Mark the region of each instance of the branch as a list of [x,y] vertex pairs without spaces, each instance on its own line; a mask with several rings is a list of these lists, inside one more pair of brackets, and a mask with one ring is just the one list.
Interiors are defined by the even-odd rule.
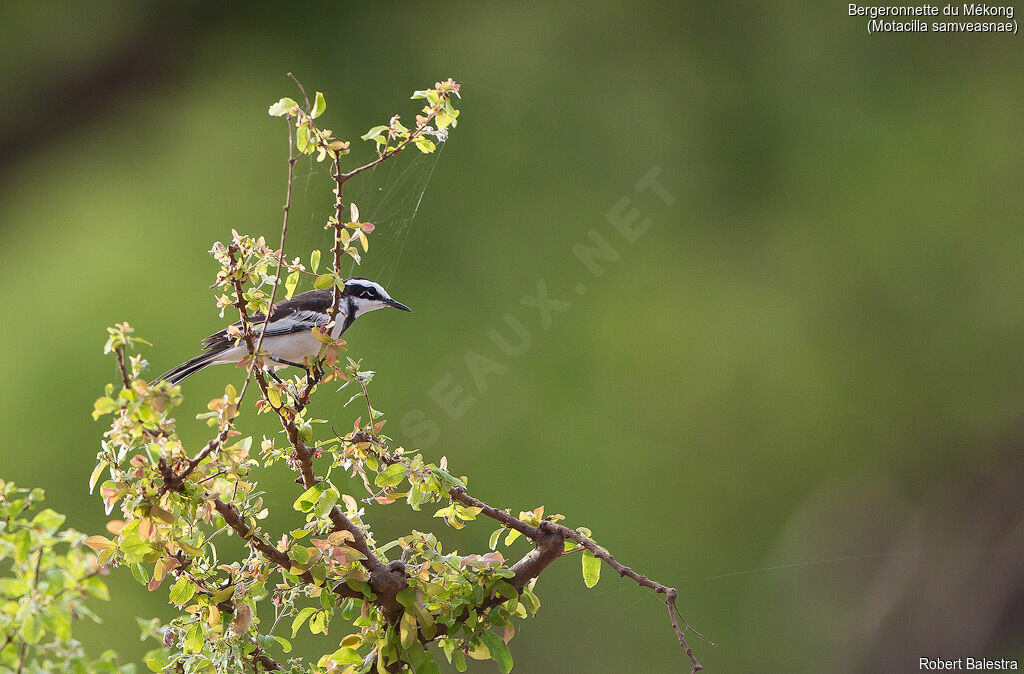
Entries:
[[226,439],[232,427],[229,423],[222,429],[214,439],[210,440],[204,448],[193,459],[189,460],[185,468],[180,474],[176,475],[172,474],[164,479],[164,483],[159,491],[161,495],[169,490],[180,491],[180,488],[191,474],[201,462],[221,446]]
[[[376,604],[381,607],[389,620],[393,622],[400,618],[404,609],[396,598],[397,594],[407,587],[405,565],[399,561],[385,564],[369,546],[365,532],[353,522],[335,504],[329,512],[333,531],[348,531],[352,536],[351,547],[359,551],[365,558],[359,561],[370,574],[370,585],[377,597]],[[308,489],[319,482],[312,469],[312,454],[298,436],[298,431],[293,421],[281,414],[281,419],[296,455],[303,484]]]
[[[337,277],[341,277],[341,266],[343,251],[343,246],[341,238],[341,232],[344,228],[343,221],[344,214],[343,187],[345,181],[341,169],[341,152],[334,155],[334,163],[332,171],[332,176],[336,181],[335,194],[335,200],[334,245],[332,249],[332,268]],[[341,290],[335,282],[332,291],[332,305],[329,312],[329,317],[332,324],[336,322],[340,307]]]
[[[218,593],[209,588],[187,569],[193,561],[182,550],[173,556],[179,561],[180,566],[171,569],[170,573],[177,577],[185,576],[194,584],[198,592],[212,598]],[[284,669],[279,663],[263,651],[257,639],[256,646],[252,661],[245,662],[256,671],[254,663],[258,663],[267,671],[278,671]],[[237,619],[239,610],[233,601],[229,599],[216,604],[218,610],[235,614]],[[247,605],[241,605],[251,616],[251,611]]]
[[424,130],[436,116],[436,112],[431,112],[422,124],[417,127],[403,142],[394,148],[383,153],[375,160],[354,169],[346,173],[340,175],[339,178],[342,183],[355,176],[384,162],[389,158],[397,154],[418,136],[421,135]]
[[[294,451],[303,486],[308,489],[321,481],[314,473],[312,453],[302,440],[292,413],[283,405],[279,408],[274,408]],[[363,530],[348,519],[336,505],[329,513],[335,531],[348,530],[353,536],[352,546],[367,557],[361,562],[372,575],[386,567],[370,548]],[[254,353],[255,345],[252,334],[248,329],[249,317],[245,307],[244,290],[239,280],[233,279],[237,305],[242,316],[243,328],[243,339],[254,363],[256,359]],[[264,398],[269,404],[266,381],[261,370],[256,369],[254,373]],[[229,253],[234,259],[232,250],[229,246]]]
[[[231,282],[235,296],[235,304],[240,314],[242,325],[242,338],[251,359],[249,371],[256,379],[263,398],[276,412],[293,450],[303,486],[308,489],[320,482],[313,469],[313,454],[302,440],[295,419],[295,412],[284,405],[276,407],[270,404],[267,383],[262,370],[256,367],[259,352],[252,332],[241,279],[233,276]],[[353,537],[352,546],[366,558],[360,561],[370,575],[370,585],[378,597],[377,602],[391,619],[399,618],[403,609],[394,597],[407,586],[403,564],[400,569],[393,564],[385,565],[368,544],[365,532],[355,524],[335,505],[329,514],[334,531],[348,531]],[[286,556],[272,546],[261,541],[266,548],[261,550],[268,558],[280,565],[284,565],[280,555]],[[237,247],[232,243],[227,249],[233,267],[239,264],[235,255]],[[234,509],[234,518],[247,532],[248,528]],[[233,528],[245,539],[249,536],[229,521]],[[219,511],[226,520],[225,512],[215,503]],[[263,326],[264,332],[269,319],[265,318]],[[279,261],[284,252],[283,245],[279,253]],[[283,225],[287,227],[287,209]],[[290,155],[290,177],[293,163]],[[246,390],[244,385],[238,401]],[[282,243],[286,234],[282,230]],[[277,281],[280,282],[280,266]],[[247,375],[246,386],[251,379]],[[234,508],[226,504],[221,504],[227,508]],[[269,317],[272,306],[267,309]]]
[[122,379],[123,387],[128,390],[131,387],[129,375],[126,366],[124,354],[124,346],[122,345],[114,349],[115,354],[120,373]]
[[[232,284],[236,294],[236,301],[234,305],[238,308],[242,324],[243,338],[246,343],[251,359],[246,378],[236,403],[239,409],[254,373],[266,400],[267,383],[261,371],[254,372],[257,359],[252,355],[260,350],[273,308],[274,297],[280,282],[291,197],[292,180],[295,157],[293,156],[291,135],[289,132],[289,160],[288,183],[281,238],[281,246],[278,252],[276,275],[267,312],[257,342],[253,342],[250,319],[247,312],[244,297],[244,290],[239,280],[233,279]],[[180,486],[204,459],[219,449],[227,438],[232,426],[233,419],[229,419],[215,438],[211,440],[197,456],[188,461],[186,468],[179,474],[165,479],[161,492],[170,489],[180,491]],[[122,351],[117,350],[118,360],[123,376],[127,377],[124,367]],[[232,244],[229,248],[229,254],[233,265],[238,265]]]
[[[285,203],[283,207],[283,219],[277,261],[275,279],[269,300],[267,313],[254,352],[259,353],[262,346],[273,309],[276,293],[281,281],[281,276],[291,203],[294,169],[297,158],[294,154],[294,142],[289,123],[288,128],[289,153]],[[255,359],[250,364],[246,382],[248,385],[248,378],[252,375],[255,364]]]
[[461,487],[454,487],[448,491],[451,498],[467,506],[480,508],[482,513],[495,520],[507,528],[515,530],[527,538],[536,541],[540,534],[540,528],[529,525],[505,511],[497,509],[474,497],[469,496]]
[[564,553],[564,540],[570,539],[610,566],[622,577],[629,577],[641,587],[649,588],[660,594],[665,594],[672,627],[681,645],[691,662],[691,672],[697,672],[703,669],[686,640],[683,631],[679,628],[680,623],[710,645],[716,645],[690,626],[682,616],[676,605],[677,590],[649,578],[620,563],[607,551],[579,532],[557,523],[546,520],[536,527],[530,525],[502,510],[497,509],[466,493],[464,489],[456,487],[448,491],[453,499],[467,506],[480,508],[481,512],[507,528],[515,530],[535,543],[535,548],[509,568],[516,573],[512,584],[520,591],[532,579],[536,577],[552,562]]
[[[691,672],[697,672],[703,669],[686,640],[680,624],[714,647],[718,646],[687,623],[676,606],[677,590],[653,580],[620,563],[606,550],[579,532],[551,520],[543,520],[536,526],[531,525],[503,510],[496,508],[477,498],[469,495],[463,487],[453,487],[447,492],[452,499],[466,506],[479,508],[481,513],[496,521],[504,527],[516,531],[534,543],[534,548],[509,568],[516,574],[510,582],[520,593],[532,579],[536,578],[556,559],[565,554],[564,541],[569,539],[577,543],[580,549],[586,550],[609,565],[622,577],[629,577],[641,587],[649,588],[660,594],[665,594],[672,627],[681,646],[691,662]],[[401,463],[409,468],[408,464],[400,458],[388,455],[374,449],[370,449],[376,459],[385,464]],[[505,601],[501,596],[491,596],[476,607],[477,612],[482,612]],[[433,639],[422,640],[427,643],[448,632],[444,625],[440,625]],[[359,440],[369,440],[374,447],[374,435],[367,433]],[[364,386],[363,395],[369,405],[368,393]],[[460,622],[470,617],[468,608]],[[335,430],[335,436],[340,438]]]
[[[341,265],[343,253],[343,246],[341,240],[341,232],[344,228],[343,220],[344,216],[344,183],[353,177],[382,163],[391,157],[395,156],[426,129],[436,116],[436,112],[431,112],[422,124],[412,131],[407,139],[394,148],[383,153],[375,160],[347,172],[343,172],[341,166],[342,153],[333,153],[334,160],[331,172],[335,183],[335,212],[334,219],[335,239],[332,251],[332,268],[337,277],[341,277]],[[329,311],[329,317],[332,323],[336,321],[340,308],[341,289],[335,284],[332,293],[332,305]],[[304,114],[304,122],[310,126],[321,147],[328,150],[326,142],[310,116]]]

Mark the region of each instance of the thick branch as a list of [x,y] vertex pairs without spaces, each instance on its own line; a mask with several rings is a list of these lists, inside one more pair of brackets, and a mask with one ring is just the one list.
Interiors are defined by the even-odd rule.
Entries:
[[[280,550],[254,533],[236,507],[223,501],[217,497],[211,497],[211,501],[218,512],[228,525],[244,540],[269,560],[286,570],[291,569],[292,563],[287,553]],[[315,582],[311,574],[307,571],[297,575],[305,582],[311,584]]]
[[[328,512],[334,531],[348,531],[352,537],[351,546],[365,556],[361,563],[370,575],[370,584],[377,597],[376,603],[382,608],[386,616],[393,622],[401,617],[403,609],[396,599],[396,595],[407,587],[405,568],[401,562],[383,563],[369,545],[364,531],[352,521],[336,505]],[[282,415],[281,418],[299,463],[304,486],[308,489],[319,481],[315,476],[312,469],[312,454],[300,439],[294,423]]]

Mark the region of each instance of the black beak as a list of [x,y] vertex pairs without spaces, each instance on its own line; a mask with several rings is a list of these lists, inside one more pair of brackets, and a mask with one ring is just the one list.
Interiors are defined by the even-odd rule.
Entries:
[[393,299],[388,299],[386,302],[387,306],[388,306],[408,312],[412,312],[412,309],[401,303]]

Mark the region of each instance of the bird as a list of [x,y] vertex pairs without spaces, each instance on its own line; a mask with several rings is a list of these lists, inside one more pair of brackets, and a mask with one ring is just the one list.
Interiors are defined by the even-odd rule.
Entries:
[[[291,298],[273,305],[261,348],[271,362],[266,368],[271,372],[287,366],[306,367],[302,362],[305,358],[317,356],[323,344],[311,333],[314,327],[325,327],[330,322],[329,311],[333,304],[333,290],[316,289],[296,294]],[[339,304],[338,318],[330,333],[331,339],[338,339],[359,316],[389,306],[410,313],[412,309],[393,299],[381,285],[369,279],[356,277],[345,280]],[[239,362],[249,355],[247,346],[229,335],[229,329],[223,329],[202,340],[203,353],[182,363],[161,375],[159,379],[175,384],[211,365]],[[250,322],[256,325],[257,335],[261,330],[266,317],[262,314],[250,316]],[[234,324],[232,328],[242,328],[240,321]]]

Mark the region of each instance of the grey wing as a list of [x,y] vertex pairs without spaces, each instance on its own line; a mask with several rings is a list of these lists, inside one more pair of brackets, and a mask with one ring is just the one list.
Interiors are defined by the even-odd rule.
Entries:
[[302,310],[293,312],[281,318],[272,319],[266,329],[266,336],[277,336],[310,330],[314,327],[323,327],[330,321],[327,313],[314,310]]
[[[313,327],[326,325],[329,321],[328,312],[332,302],[331,292],[326,290],[313,290],[295,295],[292,299],[275,304],[266,332],[266,336],[278,336],[311,329]],[[221,330],[204,339],[201,344],[207,349],[214,351],[222,350],[234,346],[235,340],[227,336],[227,330]],[[260,331],[265,317],[258,313],[249,319]],[[235,323],[233,327],[241,327],[241,321]]]

